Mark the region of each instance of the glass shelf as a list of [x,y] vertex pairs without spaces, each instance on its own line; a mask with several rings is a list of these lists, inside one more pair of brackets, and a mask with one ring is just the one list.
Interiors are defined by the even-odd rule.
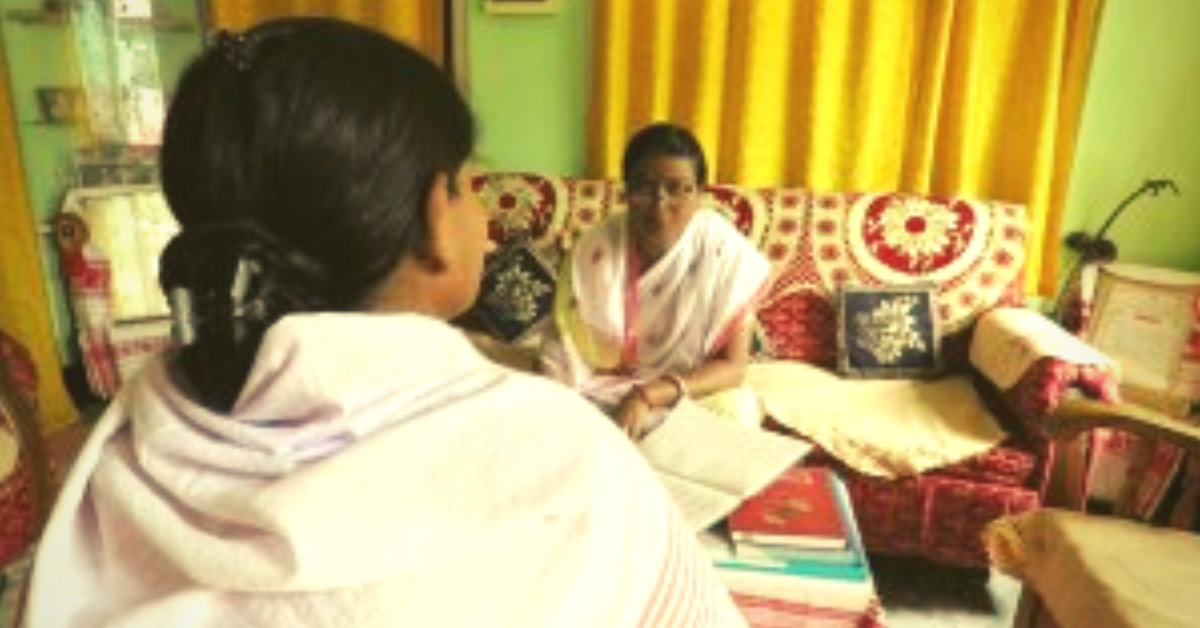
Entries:
[[[200,28],[196,22],[167,16],[157,16],[152,18],[130,17],[120,17],[116,19],[121,25],[136,26],[147,26],[157,31],[170,32],[195,32]],[[63,11],[51,11],[39,9],[11,9],[5,12],[6,19],[20,23],[32,25],[63,25],[67,23],[67,13]]]

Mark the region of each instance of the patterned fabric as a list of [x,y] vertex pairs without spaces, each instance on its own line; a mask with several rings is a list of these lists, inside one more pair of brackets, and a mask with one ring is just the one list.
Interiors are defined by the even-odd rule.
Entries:
[[1054,358],[1045,358],[1034,363],[1013,388],[1003,391],[1004,396],[1019,418],[1024,421],[1023,428],[1035,434],[1043,434],[1039,419],[1051,412],[1070,389],[1077,389],[1090,397],[1114,402],[1120,399],[1118,381],[1112,369],[1090,365],[1080,365]]
[[841,284],[900,285],[927,282],[938,285],[937,316],[944,333],[953,333],[969,325],[981,311],[996,304],[1014,283],[1020,284],[1027,227],[1023,207],[998,203],[961,199],[940,200],[899,195],[871,194],[843,194],[818,196],[810,202],[807,261],[801,257],[791,277],[808,283],[807,288],[831,295]]
[[860,377],[925,377],[936,373],[940,367],[940,338],[938,320],[933,311],[933,300],[936,290],[931,286],[891,286],[867,287],[844,285],[838,293],[838,342],[839,372],[844,375]]
[[978,333],[971,344],[969,354],[972,365],[1000,389],[1010,389],[1036,361],[1046,358],[1056,358],[1064,362],[1082,365],[1090,365],[1099,370],[1106,370],[1114,373],[1114,380],[1118,379],[1119,365],[1115,361],[1057,325],[1039,312],[1020,308],[996,308],[981,316],[977,325]]
[[28,352],[7,335],[0,333],[0,376],[0,476],[0,566],[6,565],[21,555],[32,541],[38,524],[38,506],[35,488],[34,451],[27,439],[31,434],[29,428],[37,425],[36,416],[26,418],[25,430],[19,423],[22,409],[35,408],[37,384],[36,372]]
[[[20,555],[32,540],[36,524],[35,500],[32,486],[33,482],[31,470],[26,455],[20,455],[16,463],[0,481],[0,565],[6,565]],[[6,427],[0,426],[0,430],[6,430]]]
[[1041,465],[1040,457],[1046,453],[1047,445],[1035,441],[1021,440],[1014,437],[981,454],[937,470],[937,475],[975,482],[983,482],[1016,487],[1035,485],[1033,481]]
[[552,311],[555,280],[555,272],[530,245],[518,244],[506,247],[490,256],[487,261],[479,295],[470,315],[477,318],[486,330],[505,342],[518,341],[537,327]]
[[987,564],[987,556],[978,535],[989,523],[1000,516],[1036,509],[1041,503],[1039,492],[1028,488],[969,481],[932,475],[926,475],[892,482],[878,482],[860,478],[848,482],[856,513],[862,526],[865,545],[874,552],[905,555],[918,555],[935,562],[966,567],[979,567]]

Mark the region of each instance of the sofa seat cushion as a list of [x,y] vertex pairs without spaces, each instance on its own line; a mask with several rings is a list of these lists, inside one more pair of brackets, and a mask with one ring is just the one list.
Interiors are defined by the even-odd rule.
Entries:
[[842,378],[829,370],[790,361],[755,363],[748,368],[747,383],[761,399],[766,413],[774,420],[817,444],[860,474],[883,478],[910,476],[963,461],[993,449],[1007,437],[965,376],[947,377],[932,381],[904,380],[859,380]]

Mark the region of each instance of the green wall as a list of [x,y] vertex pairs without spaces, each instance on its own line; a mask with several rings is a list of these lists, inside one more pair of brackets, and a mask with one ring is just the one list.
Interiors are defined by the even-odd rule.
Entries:
[[1180,197],[1166,191],[1157,197],[1143,196],[1127,209],[1107,233],[1118,245],[1120,261],[1200,271],[1200,38],[1200,3],[1195,0],[1108,0],[1097,46],[1069,193],[1064,233],[1081,228],[1095,233],[1115,206],[1149,178],[1173,178],[1180,189]]
[[554,14],[485,14],[481,0],[468,0],[468,56],[469,62],[468,95],[477,114],[481,129],[479,152],[480,165],[486,169],[528,170],[559,174],[580,174],[583,168],[587,115],[587,96],[589,72],[590,0],[559,0]]

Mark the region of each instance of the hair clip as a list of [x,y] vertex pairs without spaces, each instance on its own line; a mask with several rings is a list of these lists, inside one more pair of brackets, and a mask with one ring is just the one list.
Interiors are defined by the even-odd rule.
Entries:
[[194,314],[191,289],[183,287],[176,287],[169,290],[168,298],[172,321],[172,333],[175,341],[181,346],[185,346],[195,342],[197,333],[194,323],[195,318]]
[[251,294],[252,290],[256,293],[261,292],[259,276],[262,270],[260,265],[246,258],[240,258],[232,282],[230,293],[233,318],[260,322],[265,320],[267,312],[266,303],[260,294]]
[[225,62],[238,71],[243,72],[248,71],[251,65],[250,50],[245,34],[235,34],[225,30],[221,30],[216,33],[215,47]]

